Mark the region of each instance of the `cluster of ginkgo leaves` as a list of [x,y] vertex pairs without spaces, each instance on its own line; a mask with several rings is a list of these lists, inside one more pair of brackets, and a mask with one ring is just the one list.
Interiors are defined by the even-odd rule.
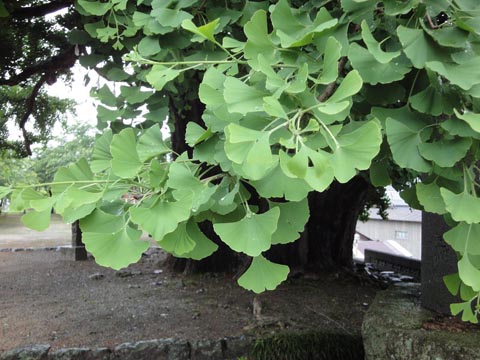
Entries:
[[[103,103],[98,112],[100,128],[111,127],[97,140],[91,164],[82,159],[57,173],[49,195],[30,187],[0,188],[0,197],[12,193],[12,210],[29,209],[23,220],[29,226],[41,230],[48,226],[52,206],[68,222],[80,220],[86,246],[100,264],[118,269],[138,260],[149,244],[140,240],[142,230],[148,232],[165,250],[179,257],[201,259],[213,253],[218,247],[199,230],[197,224],[208,219],[221,240],[233,250],[254,258],[249,268],[238,280],[240,285],[256,292],[274,288],[287,277],[289,267],[271,262],[262,255],[274,244],[286,244],[298,239],[309,216],[307,196],[311,191],[325,192],[334,180],[345,184],[361,171],[368,173],[372,185],[385,186],[395,181],[393,167],[406,169],[418,180],[406,184],[402,195],[412,207],[443,215],[452,228],[444,237],[458,254],[458,273],[444,278],[451,293],[459,293],[463,302],[451,305],[452,312],[474,323],[480,311],[480,207],[479,190],[480,90],[480,4],[475,0],[405,0],[277,1],[115,0],[105,1],[78,0],[76,5],[85,22],[85,29],[71,34],[71,42],[85,44],[91,37],[114,46],[124,57],[121,62],[93,53],[82,58],[81,63],[122,84],[117,92],[104,85],[93,93]],[[185,138],[193,153],[174,154],[164,140],[159,126],[168,114],[168,98],[183,95],[194,77],[201,78],[198,97],[205,106],[201,124],[188,122]],[[252,193],[268,202],[266,209],[251,201]],[[128,119],[145,119],[136,126],[127,126]]]

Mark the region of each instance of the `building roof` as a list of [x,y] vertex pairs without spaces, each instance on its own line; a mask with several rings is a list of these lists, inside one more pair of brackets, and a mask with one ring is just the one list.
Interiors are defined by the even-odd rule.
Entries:
[[[393,221],[412,222],[421,223],[422,219],[422,214],[420,210],[413,209],[406,205],[399,205],[390,207],[387,211],[388,215],[387,221]],[[374,208],[369,210],[369,220],[382,220],[381,216],[378,213],[378,209]]]

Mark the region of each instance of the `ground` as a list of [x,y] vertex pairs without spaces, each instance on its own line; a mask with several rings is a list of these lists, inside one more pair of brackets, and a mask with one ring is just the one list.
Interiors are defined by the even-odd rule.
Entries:
[[[315,276],[299,276],[288,280],[275,291],[256,295],[239,287],[230,275],[203,274],[191,277],[170,273],[163,268],[164,253],[158,247],[148,251],[139,263],[119,272],[98,266],[93,260],[74,262],[61,251],[50,250],[20,251],[14,252],[0,251],[0,351],[24,345],[46,343],[54,348],[88,346],[114,346],[124,342],[172,337],[189,340],[202,339],[215,339],[249,333],[268,333],[285,329],[294,330],[323,329],[334,332],[359,334],[363,317],[377,290],[369,285],[361,285],[356,278],[344,273],[332,273]],[[11,223],[18,221],[18,217],[7,220],[2,214],[0,218],[0,248],[49,246],[69,244],[69,228],[57,222],[45,233],[26,240],[29,235],[17,236],[21,230]],[[252,306],[255,296],[261,304],[261,314],[254,318]]]

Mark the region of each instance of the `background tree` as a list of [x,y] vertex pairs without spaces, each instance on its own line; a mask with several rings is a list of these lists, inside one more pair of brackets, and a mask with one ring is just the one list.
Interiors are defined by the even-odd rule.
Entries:
[[[444,215],[453,228],[444,238],[459,253],[458,272],[445,279],[452,292],[459,292],[464,302],[452,305],[452,311],[467,320],[477,321],[480,286],[480,265],[477,235],[480,227],[479,170],[480,111],[478,38],[480,30],[474,16],[480,5],[471,0],[377,1],[373,0],[246,2],[194,1],[77,1],[86,33],[117,50],[107,55],[94,49],[80,61],[110,80],[123,83],[118,88],[100,87],[94,94],[105,106],[99,107],[98,120],[107,130],[96,142],[90,167],[84,159],[56,174],[52,197],[43,197],[27,188],[17,188],[14,194],[39,214],[29,223],[38,229],[46,226],[52,205],[68,221],[80,220],[87,249],[95,255],[97,262],[117,269],[139,259],[149,244],[139,240],[141,228],[149,232],[165,250],[178,257],[203,259],[219,248],[197,226],[207,221],[223,245],[253,260],[238,281],[240,285],[257,292],[276,287],[288,274],[287,262],[316,268],[349,262],[354,222],[372,187],[393,184],[411,206]],[[300,253],[268,254],[274,245],[287,245],[297,240],[307,224],[306,234],[297,246]],[[172,149],[164,142],[158,125],[167,116],[173,128]],[[14,189],[0,188],[5,195]]]
[[[48,139],[54,124],[58,121],[64,119],[64,113],[73,109],[73,102],[47,95],[44,85],[51,85],[61,77],[61,81],[68,82],[71,74],[70,70],[82,49],[69,43],[67,34],[76,27],[79,16],[73,9],[73,1],[39,1],[35,0],[21,1],[1,1],[0,3],[0,42],[2,46],[2,55],[0,59],[0,137],[0,149],[11,149],[20,156],[32,155],[32,144]],[[23,141],[9,139],[9,129],[16,128],[21,131]],[[66,10],[63,14],[53,15],[60,10]]]

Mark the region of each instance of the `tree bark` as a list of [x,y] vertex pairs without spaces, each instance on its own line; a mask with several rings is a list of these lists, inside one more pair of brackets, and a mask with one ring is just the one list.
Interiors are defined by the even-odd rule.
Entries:
[[308,198],[310,210],[310,217],[306,225],[305,230],[300,239],[291,244],[273,246],[267,255],[270,260],[287,265],[296,270],[316,272],[338,268],[352,268],[352,251],[357,219],[366,202],[374,193],[373,187],[365,180],[360,175],[344,184],[335,182],[325,191],[321,193],[317,192],[310,193]]

